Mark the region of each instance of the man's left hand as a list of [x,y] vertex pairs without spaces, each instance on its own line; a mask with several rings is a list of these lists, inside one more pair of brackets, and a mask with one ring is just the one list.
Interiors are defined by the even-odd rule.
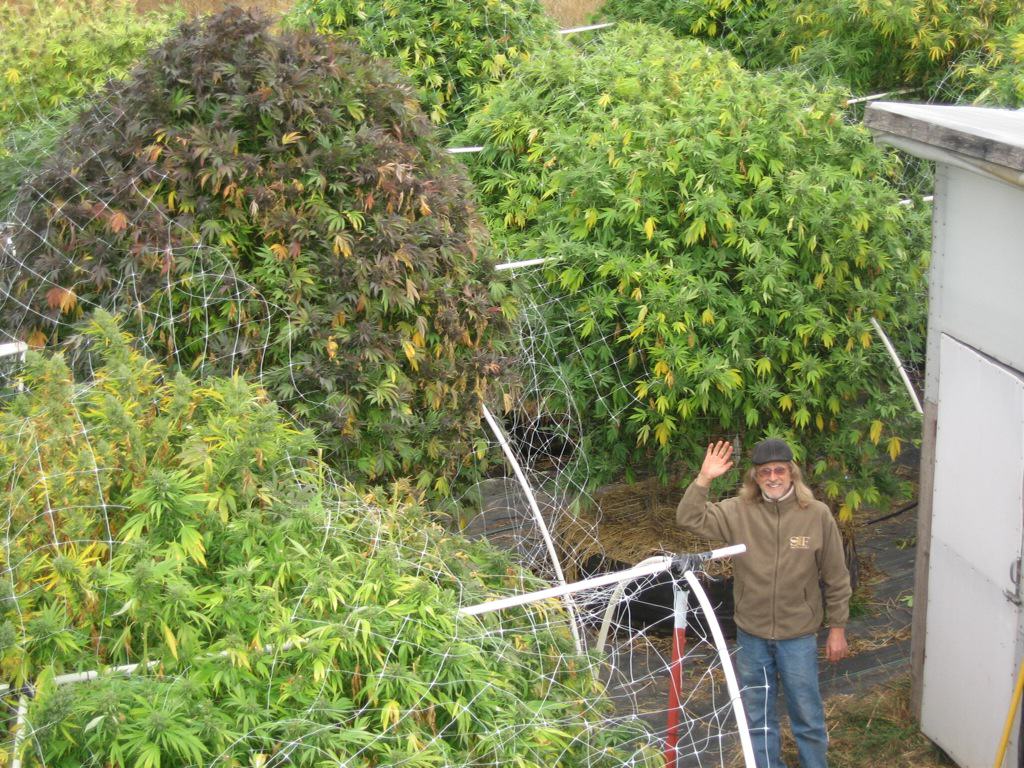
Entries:
[[828,661],[834,663],[839,661],[849,655],[849,651],[844,627],[831,627],[826,642],[826,657]]

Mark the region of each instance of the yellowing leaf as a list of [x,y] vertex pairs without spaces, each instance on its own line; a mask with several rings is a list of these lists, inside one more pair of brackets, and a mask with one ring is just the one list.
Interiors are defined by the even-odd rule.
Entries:
[[17,84],[21,79],[20,72],[16,69],[11,68],[6,69],[5,78],[9,84]]
[[178,660],[178,646],[176,638],[174,634],[166,623],[162,623],[163,634],[168,646],[174,658]]
[[351,241],[350,237],[340,234],[334,236],[332,248],[335,255],[339,255],[347,258],[352,256]]
[[418,371],[418,364],[415,347],[408,341],[403,341],[402,345],[406,356],[409,361],[411,366],[414,370]]
[[339,346],[332,335],[328,340],[326,347],[327,356],[330,360],[334,359],[337,353]]
[[46,345],[47,337],[42,331],[37,329],[27,336],[26,342],[32,349],[41,349]]
[[276,258],[280,261],[282,261],[288,258],[288,250],[283,244],[279,243],[270,245],[270,249]]
[[282,145],[287,145],[295,143],[303,138],[303,135],[299,132],[290,132],[283,135],[281,141]]
[[128,220],[126,215],[122,212],[118,211],[111,216],[109,220],[109,226],[111,231],[116,234],[123,232],[128,227]]
[[899,438],[894,436],[889,439],[888,444],[888,452],[891,459],[895,461],[901,453],[901,442]]
[[48,306],[52,309],[60,308],[62,314],[66,314],[72,311],[77,304],[77,295],[71,290],[56,286],[46,292],[46,298]]
[[873,420],[869,429],[869,438],[873,444],[877,445],[879,443],[884,424],[879,420]]
[[648,240],[652,239],[655,231],[656,225],[656,221],[654,217],[648,217],[645,222],[643,228],[645,233]]

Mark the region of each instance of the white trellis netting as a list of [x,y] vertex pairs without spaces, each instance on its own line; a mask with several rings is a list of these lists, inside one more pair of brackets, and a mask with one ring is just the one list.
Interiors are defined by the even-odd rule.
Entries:
[[[212,642],[210,652],[199,648],[176,664],[165,647],[156,660],[142,652],[128,664],[110,666],[82,664],[74,668],[54,657],[53,667],[40,669],[24,685],[8,686],[2,691],[14,708],[8,731],[11,765],[46,764],[47,751],[60,737],[59,728],[68,729],[81,741],[109,725],[99,713],[83,722],[67,711],[59,721],[53,720],[58,701],[74,707],[89,699],[91,686],[105,692],[152,684],[158,696],[172,701],[175,686],[194,686],[217,665],[229,670],[243,663],[258,665],[262,656],[271,664],[262,687],[270,694],[296,675],[303,649],[316,644],[317,626],[341,621],[344,632],[369,633],[384,656],[382,665],[371,664],[355,674],[402,687],[404,678],[386,662],[388,656],[417,658],[433,666],[442,702],[450,665],[475,667],[472,648],[479,643],[475,620],[462,631],[456,622],[452,642],[459,643],[459,652],[409,640],[418,634],[416,616],[390,619],[391,630],[361,624],[354,616],[369,607],[358,591],[375,583],[373,552],[398,549],[404,569],[460,592],[458,576],[439,561],[428,538],[417,548],[414,535],[392,542],[385,513],[350,498],[324,518],[325,527],[304,557],[332,553],[331,540],[346,540],[366,558],[366,565],[343,573],[349,590],[336,609],[311,620],[305,632],[296,629],[296,640],[245,648],[225,638]],[[524,639],[568,634],[569,614],[552,608],[539,611],[519,611],[485,623],[488,651],[548,690],[537,699],[538,710],[508,725],[475,708],[472,700],[458,704],[471,724],[508,746],[533,729],[557,729],[574,734],[563,764],[607,764],[605,747],[589,753],[588,741],[622,726],[633,729],[632,741],[619,741],[614,765],[630,765],[651,760],[650,751],[660,748],[656,735],[664,729],[666,691],[664,673],[669,663],[667,646],[621,624],[610,649],[610,668],[597,657],[584,657],[548,646],[515,650]],[[724,694],[720,660],[696,623],[689,634],[683,724],[677,751],[684,763],[688,759],[726,763],[735,746],[735,696]],[[8,627],[30,642],[38,642],[34,627],[40,625],[27,599],[44,587],[30,586],[22,563],[52,548],[57,557],[68,547],[100,546],[114,558],[135,546],[113,533],[108,517],[117,517],[124,502],[101,494],[95,505],[103,538],[45,542],[15,558],[5,555],[5,573],[16,600],[6,602]],[[22,435],[4,434],[29,449],[21,462],[5,465],[5,485],[31,491],[36,485],[53,481],[39,472],[39,466],[49,466],[60,446],[24,439],[49,418],[37,416],[22,425]],[[70,433],[82,452],[102,460],[105,427],[94,422],[94,411],[111,385],[108,370],[101,370],[102,384],[80,386],[72,395],[73,413],[83,422]],[[269,765],[286,765],[290,755],[307,754],[322,727],[308,707],[296,709],[292,718],[300,733],[278,743],[280,750],[272,759],[255,748],[252,759],[264,754]],[[557,688],[576,678],[609,678],[609,696],[617,708],[608,711],[601,696],[576,701],[564,715],[557,714],[565,695]],[[90,641],[105,644],[117,634],[118,616],[136,610],[111,597],[117,590],[97,576],[108,618],[98,624],[101,634]],[[29,503],[14,506],[5,530],[10,554],[12,538],[27,543],[26,531],[43,524],[51,512],[43,509],[32,519]],[[613,594],[614,584],[588,590],[580,619],[592,634]],[[373,721],[388,717],[385,702],[363,701],[353,713],[343,707],[333,711],[341,724],[363,716]],[[304,601],[314,585],[299,583],[285,605],[295,617],[309,613]],[[351,754],[352,766],[390,736],[385,728],[364,747]],[[479,604],[468,592],[436,610],[443,614],[458,606],[465,610]],[[517,578],[492,591],[519,596],[531,587]],[[97,463],[90,470],[99,493],[100,479],[116,472]],[[352,686],[352,669],[339,668],[327,675]],[[235,742],[258,741],[259,732],[242,730]],[[211,754],[181,764],[212,765],[219,759]],[[650,585],[649,573],[630,584],[630,593]],[[431,741],[444,742],[451,726],[441,726]],[[41,384],[30,377],[29,400]],[[354,529],[346,521],[354,516],[365,521]],[[164,629],[180,636],[185,624]],[[60,514],[71,513],[52,496]],[[642,717],[652,733],[636,728]],[[327,690],[337,682],[325,677],[322,687]],[[20,422],[7,418],[5,429]],[[299,474],[294,483],[309,483]],[[12,625],[11,607],[19,617]],[[206,557],[214,557],[210,541]],[[226,641],[230,648],[215,650]],[[462,757],[449,764],[463,765]],[[561,683],[568,669],[574,672]]]

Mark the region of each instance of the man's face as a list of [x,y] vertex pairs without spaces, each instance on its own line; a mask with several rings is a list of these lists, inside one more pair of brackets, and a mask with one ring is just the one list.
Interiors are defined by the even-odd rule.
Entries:
[[755,475],[756,481],[763,495],[768,499],[777,500],[787,493],[792,483],[789,463],[780,461],[762,464],[755,467]]

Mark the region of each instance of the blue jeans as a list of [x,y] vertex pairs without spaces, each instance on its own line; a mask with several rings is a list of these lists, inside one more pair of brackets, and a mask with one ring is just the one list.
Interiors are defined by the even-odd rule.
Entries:
[[786,768],[781,760],[779,725],[776,706],[779,679],[782,685],[793,732],[797,744],[800,763],[803,768],[826,768],[827,734],[818,678],[817,640],[814,634],[783,640],[767,640],[748,634],[737,628],[737,659],[738,674],[756,760],[757,768]]

